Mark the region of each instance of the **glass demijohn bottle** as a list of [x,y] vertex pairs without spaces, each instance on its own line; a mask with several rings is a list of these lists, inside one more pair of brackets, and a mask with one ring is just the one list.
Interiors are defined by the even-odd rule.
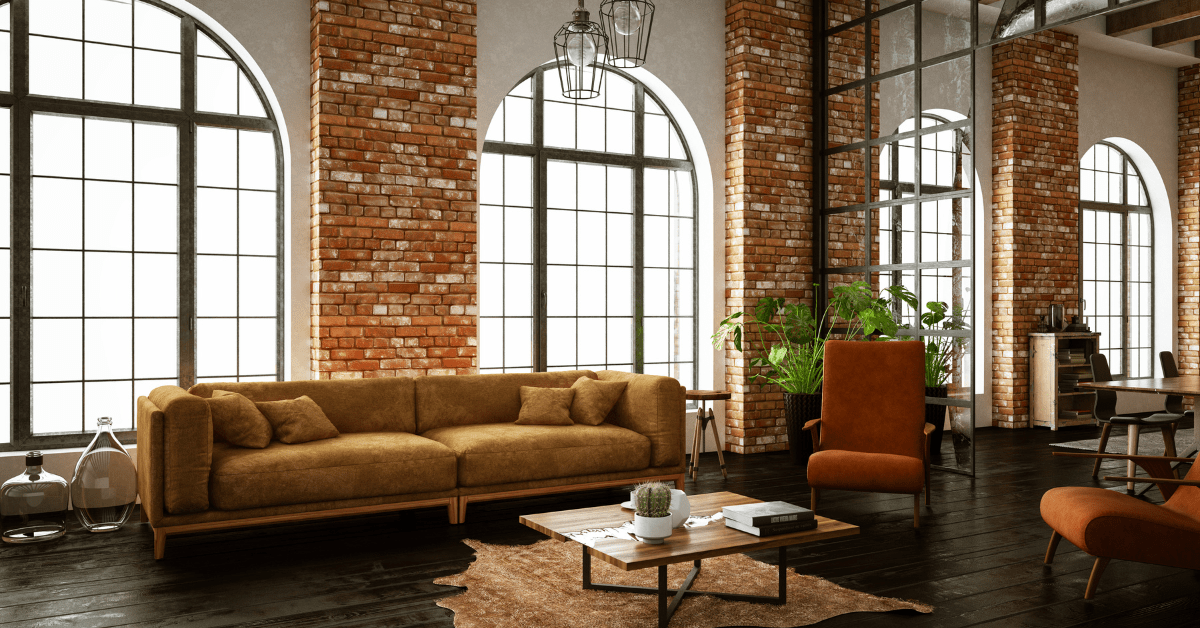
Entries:
[[97,434],[79,459],[71,485],[71,497],[74,510],[81,525],[90,532],[110,532],[119,529],[128,519],[135,505],[137,494],[136,470],[132,459],[112,432],[111,417],[102,417],[98,419]]
[[26,471],[0,485],[0,538],[7,543],[29,543],[52,540],[64,536],[69,496],[68,484],[64,479],[43,469],[43,457],[40,451],[31,451],[26,456]]

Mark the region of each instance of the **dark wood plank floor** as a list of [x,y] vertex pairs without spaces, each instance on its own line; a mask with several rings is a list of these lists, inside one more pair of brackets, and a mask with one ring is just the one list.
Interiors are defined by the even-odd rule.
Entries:
[[[453,626],[452,614],[434,603],[459,589],[432,585],[433,578],[463,571],[474,555],[460,540],[471,537],[493,543],[526,544],[545,538],[517,523],[518,514],[615,503],[624,493],[616,489],[561,496],[471,505],[466,525],[448,527],[441,509],[171,538],[166,561],[153,561],[151,532],[137,523],[111,535],[88,535],[74,528],[66,538],[41,546],[0,546],[0,626],[59,626]],[[1053,433],[1046,430],[979,430],[977,478],[934,472],[934,505],[924,511],[921,531],[911,529],[911,497],[828,491],[820,513],[862,526],[862,535],[792,549],[788,564],[848,587],[876,594],[917,600],[936,606],[933,615],[857,614],[830,619],[821,626],[1194,626],[1200,623],[1200,579],[1194,571],[1115,561],[1109,566],[1094,602],[1081,600],[1092,560],[1065,542],[1053,567],[1041,565],[1049,531],[1038,515],[1040,495],[1055,485],[1091,485],[1089,461],[1050,457],[1048,443],[1096,437],[1098,429],[1077,428]],[[782,499],[806,505],[809,493],[802,473],[788,465],[786,454],[728,457],[730,480],[721,480],[714,454],[705,454],[699,483],[688,482],[688,492],[730,490],[765,500]],[[1124,468],[1116,462],[1104,466],[1110,475]],[[771,563],[773,550],[754,557]],[[1149,499],[1162,501],[1156,490]]]

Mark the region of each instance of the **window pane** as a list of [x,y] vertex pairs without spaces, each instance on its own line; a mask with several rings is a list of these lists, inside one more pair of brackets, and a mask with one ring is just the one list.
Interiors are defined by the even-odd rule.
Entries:
[[232,318],[220,318],[216,319],[201,319],[196,322],[197,332],[196,344],[197,362],[197,376],[226,377],[236,376],[237,370],[238,346],[238,329],[237,320]]
[[77,180],[69,180],[34,177],[32,181],[32,246],[38,248],[77,249],[81,247],[83,218],[82,199],[82,183]]
[[[174,378],[178,376],[178,356],[177,351],[179,334],[176,319],[143,319],[134,321],[135,354],[134,361],[134,373],[136,378]],[[211,347],[216,351],[224,350],[224,346],[214,339],[197,335],[197,346],[202,356],[207,349],[205,342],[215,342],[216,346]],[[205,321],[197,321],[197,328],[202,329]]]
[[197,59],[197,110],[217,113],[238,114],[238,69],[236,63],[231,60],[213,59],[201,57]]
[[239,323],[239,357],[238,371],[240,375],[256,375],[275,374],[277,370],[276,365],[277,346],[276,319],[272,318],[264,319],[242,319]]
[[[81,42],[68,41],[43,37],[31,36],[29,41],[30,57],[30,71],[29,88],[31,93],[35,94],[68,98],[81,98],[83,94],[83,46]],[[36,2],[32,5],[48,4]]]
[[82,298],[83,294],[82,279],[82,253],[75,252],[45,251],[33,250],[32,255],[32,272],[31,303],[33,316],[77,317],[82,315]]
[[132,8],[131,3],[117,2],[110,0],[86,0],[84,9],[85,13],[84,33],[86,40],[126,46],[132,46]]
[[238,96],[239,100],[238,111],[240,115],[259,117],[266,117],[264,106],[253,86],[245,74],[239,69],[239,81]]
[[84,57],[86,66],[84,97],[89,100],[122,103],[132,103],[132,92],[133,66],[132,49],[102,44],[88,43],[84,45]]
[[82,375],[83,350],[82,319],[33,319],[32,324],[32,381],[41,382],[79,380]]
[[196,306],[198,316],[236,316],[238,307],[237,298],[238,291],[237,282],[237,257],[204,255],[197,255],[197,272]]
[[133,291],[132,286],[133,282],[132,255],[128,253],[99,253],[89,252],[84,254],[84,316],[130,316],[132,309]]
[[133,125],[127,121],[92,119],[85,119],[84,130],[85,162],[84,175],[90,179],[105,179],[127,181],[132,180],[133,161],[132,157],[133,143],[132,135]]
[[136,49],[134,53],[134,104],[179,109],[181,100],[180,89],[181,55],[174,53]]
[[40,114],[33,114],[32,145],[33,156],[32,173],[36,175],[71,177],[82,177],[83,151],[83,118]]
[[276,164],[274,138],[271,133],[249,131],[241,130],[238,137],[239,145],[238,155],[239,173],[238,187],[244,189],[272,190],[276,188]]
[[180,18],[159,8],[139,0],[135,6],[134,42],[136,47],[154,49],[175,52],[180,52]]
[[133,373],[133,321],[129,319],[90,319],[85,321],[84,343],[87,349],[84,370],[84,377],[91,380],[102,379],[124,379],[131,378]]
[[153,251],[174,252],[178,250],[177,205],[176,187],[172,186],[135,184],[134,189],[134,214],[137,227],[134,231],[134,247],[140,251]]
[[82,383],[60,383],[58,384],[34,384],[31,388],[31,403],[32,433],[37,434],[44,434],[81,431],[83,427],[82,406]]
[[239,316],[274,316],[278,301],[276,283],[276,264],[274,258],[241,257],[239,261],[238,277],[239,293],[238,312]]
[[197,184],[202,186],[223,187],[236,187],[238,174],[237,145],[238,136],[236,130],[200,126],[197,130]]
[[81,39],[83,34],[83,7],[82,0],[39,0],[29,3],[29,33],[34,34],[47,35],[72,39]]
[[164,254],[139,254],[134,254],[134,286],[135,290],[134,309],[134,316],[159,316],[174,317],[178,315],[178,285],[177,256]]
[[269,192],[239,191],[238,196],[238,222],[239,226],[238,243],[240,253],[254,255],[275,255],[277,246],[277,218],[276,193]]
[[133,189],[131,184],[99,181],[86,181],[84,187],[84,203],[86,207],[84,225],[84,246],[89,249],[110,250],[132,250],[133,218]]

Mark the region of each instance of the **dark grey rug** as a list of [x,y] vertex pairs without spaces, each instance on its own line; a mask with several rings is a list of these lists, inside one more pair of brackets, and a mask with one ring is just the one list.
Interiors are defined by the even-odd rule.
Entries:
[[[1138,446],[1138,453],[1144,455],[1165,455],[1165,446],[1160,429],[1144,429],[1140,435]],[[1125,426],[1114,425],[1106,449],[1106,453],[1126,453],[1128,440]],[[1193,428],[1180,428],[1175,435],[1175,444],[1177,455],[1183,456],[1191,450],[1195,437]],[[1099,439],[1090,439],[1050,444],[1054,447],[1093,451],[1097,451]]]

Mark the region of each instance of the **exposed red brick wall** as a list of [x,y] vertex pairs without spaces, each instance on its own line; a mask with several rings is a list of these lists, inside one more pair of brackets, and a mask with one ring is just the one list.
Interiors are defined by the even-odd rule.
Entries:
[[[813,301],[813,130],[813,0],[726,1],[726,261],[725,276],[727,313],[747,310],[765,295]],[[787,449],[783,417],[783,393],[776,388],[748,383],[750,353],[735,352],[731,344],[726,347],[726,385],[734,394],[726,406],[725,448],[733,452],[746,453]]]
[[1079,248],[1078,36],[1055,31],[1045,31],[993,47],[993,233],[992,272],[993,427],[1029,427],[1028,335],[1047,312],[1049,303],[1063,303],[1068,315],[1078,314]]
[[1194,374],[1200,373],[1200,63],[1179,69],[1178,118],[1179,147],[1178,164],[1179,195],[1178,200],[1178,247],[1179,251],[1178,270],[1178,352],[1176,358],[1181,373]]
[[475,0],[315,0],[312,5],[312,320],[312,367],[318,378],[349,378],[474,372],[476,364],[476,11]]

